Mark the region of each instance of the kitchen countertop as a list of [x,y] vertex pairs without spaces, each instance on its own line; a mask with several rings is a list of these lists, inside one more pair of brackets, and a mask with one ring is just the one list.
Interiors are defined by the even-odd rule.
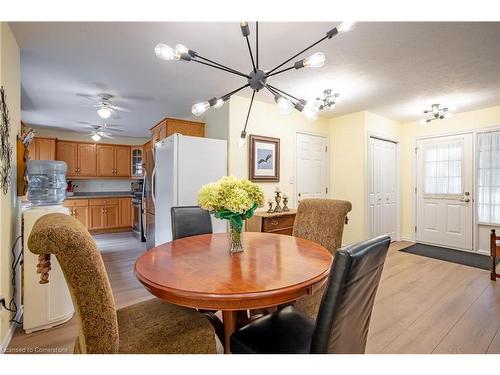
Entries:
[[71,196],[67,196],[66,199],[83,199],[102,198],[106,198],[131,197],[134,195],[129,191],[122,191],[120,192],[76,192]]

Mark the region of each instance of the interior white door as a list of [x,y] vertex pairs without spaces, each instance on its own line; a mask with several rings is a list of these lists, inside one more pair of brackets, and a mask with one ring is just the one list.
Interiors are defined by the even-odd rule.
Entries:
[[417,242],[421,242],[467,250],[472,250],[473,216],[472,191],[473,181],[473,161],[472,134],[463,134],[465,135],[441,137],[425,140],[418,140],[417,145],[417,189],[416,193],[417,205],[417,215],[416,236]]
[[397,232],[398,206],[397,193],[397,181],[398,177],[397,164],[397,148],[396,143],[371,137],[370,136],[368,144],[368,183],[369,229],[370,237],[386,234],[390,236],[392,240],[396,240]]
[[327,138],[322,136],[301,133],[297,133],[296,144],[296,163],[297,167],[296,174],[296,200],[297,206],[300,199],[313,198],[326,198],[328,191],[328,159]]

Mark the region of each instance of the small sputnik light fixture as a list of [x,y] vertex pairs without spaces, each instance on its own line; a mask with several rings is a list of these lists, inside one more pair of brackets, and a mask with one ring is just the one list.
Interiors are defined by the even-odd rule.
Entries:
[[[247,134],[246,130],[255,94],[264,88],[271,93],[277,105],[278,114],[288,115],[295,109],[310,119],[316,119],[320,106],[331,108],[331,102],[323,103],[318,106],[315,101],[310,103],[278,88],[271,85],[267,82],[270,77],[295,69],[308,68],[319,68],[324,65],[326,58],[324,53],[318,52],[294,62],[290,66],[282,68],[287,64],[326,39],[330,39],[336,35],[352,30],[355,22],[344,22],[326,32],[323,37],[275,67],[269,70],[262,70],[259,65],[259,33],[258,22],[255,22],[255,47],[253,52],[249,38],[251,32],[249,22],[241,22],[240,27],[242,35],[246,41],[252,65],[252,69],[248,74],[229,67],[202,56],[198,53],[181,44],[177,44],[174,48],[162,43],[157,44],[154,51],[158,59],[169,61],[182,61],[199,63],[246,79],[246,84],[222,96],[213,98],[193,105],[191,111],[196,116],[201,116],[211,107],[218,109],[235,94],[245,88],[250,87],[253,91],[245,123],[240,136],[240,145],[244,147]],[[333,94],[333,106],[336,98],[338,94]]]
[[450,118],[453,114],[450,112],[450,108],[448,107],[441,106],[440,104],[432,104],[430,109],[423,110],[423,114],[427,116],[423,117],[420,121],[421,124],[425,124],[435,120],[441,120],[446,118]]

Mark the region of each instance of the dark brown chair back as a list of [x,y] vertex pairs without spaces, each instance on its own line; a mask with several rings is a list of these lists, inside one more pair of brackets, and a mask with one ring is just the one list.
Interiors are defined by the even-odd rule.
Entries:
[[171,208],[172,234],[173,240],[191,236],[212,233],[212,222],[209,212],[197,206],[180,206]]
[[311,344],[311,353],[340,353],[360,354],[365,352],[368,330],[375,297],[390,242],[390,236],[383,236],[340,249],[335,254],[334,262],[321,303]]

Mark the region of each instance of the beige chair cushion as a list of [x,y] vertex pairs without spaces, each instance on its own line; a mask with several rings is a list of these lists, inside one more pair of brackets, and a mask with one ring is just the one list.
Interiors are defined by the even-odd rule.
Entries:
[[214,331],[208,320],[196,310],[170,304],[155,298],[147,301],[117,310],[119,333],[119,353],[176,353],[180,354],[187,353],[197,354],[216,353],[216,348]]

